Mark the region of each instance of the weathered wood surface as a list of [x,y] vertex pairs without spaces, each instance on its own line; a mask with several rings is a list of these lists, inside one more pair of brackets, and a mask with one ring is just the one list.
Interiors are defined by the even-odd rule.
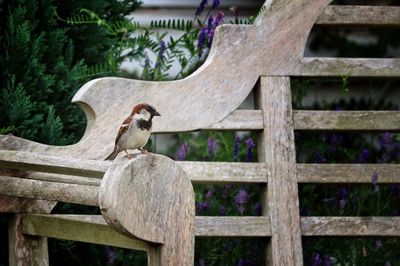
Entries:
[[371,58],[322,58],[306,57],[302,59],[300,75],[298,76],[322,76],[341,76],[364,77],[400,77],[400,59],[396,58],[387,58],[383,59]]
[[396,237],[400,236],[400,217],[301,217],[302,231],[304,236],[396,236]]
[[139,154],[130,160],[125,157],[117,158],[107,170],[101,184],[99,194],[99,206],[105,220],[116,230],[126,235],[155,243],[161,244],[159,253],[161,265],[190,265],[194,263],[194,249],[195,209],[194,192],[189,179],[181,168],[172,160],[164,156],[153,154]]
[[59,201],[96,206],[97,204],[99,187],[94,186],[90,186],[43,181],[14,177],[0,176],[0,195],[12,196],[54,201]]
[[22,215],[18,214],[15,214],[14,217],[9,220],[8,228],[9,254],[9,266],[22,266],[26,265],[33,266],[45,266],[49,265],[48,254],[47,241],[47,237],[35,236],[30,236],[24,235]]
[[213,162],[194,162],[186,161],[184,162],[178,162],[178,164],[187,174],[193,183],[209,184],[224,183],[267,183],[266,168],[265,163],[235,163]]
[[242,236],[250,237],[265,237],[271,235],[271,227],[268,219],[265,219],[265,217],[214,217],[196,216],[196,236],[209,237],[244,237]]
[[361,130],[366,131],[381,130],[400,130],[400,111],[294,111],[294,126],[296,130]]
[[259,86],[259,105],[263,112],[264,122],[264,129],[260,136],[258,145],[259,155],[259,160],[266,163],[267,170],[268,186],[264,201],[264,205],[267,207],[271,222],[271,239],[267,249],[267,255],[268,265],[303,265],[298,192],[295,150],[291,100],[290,81],[288,77],[262,77]]
[[[360,130],[366,131],[400,130],[400,111],[327,111],[305,110],[293,110],[294,120],[294,128],[297,130],[344,130],[355,131]],[[210,130],[262,130],[263,128],[262,114],[261,110],[237,110],[220,122],[205,129]]]
[[[29,214],[23,216],[23,233],[34,236],[41,236],[99,244],[107,244],[113,246],[147,251],[151,245],[147,242],[141,240],[129,238],[111,229],[104,219],[101,215],[53,215]],[[399,236],[400,217],[301,217],[301,228],[303,236]],[[196,216],[196,237],[268,237],[272,234],[269,221],[263,217],[214,217]],[[92,228],[94,232],[90,232],[89,228]]]
[[103,159],[110,153],[114,145],[114,139],[122,119],[130,112],[132,106],[140,102],[149,102],[159,110],[162,116],[154,121],[154,132],[170,132],[194,130],[208,127],[222,120],[235,110],[249,94],[260,75],[300,75],[301,60],[308,35],[318,16],[332,0],[275,0],[266,2],[265,11],[259,17],[254,25],[223,25],[217,28],[210,53],[205,63],[189,77],[179,81],[155,82],[132,80],[117,78],[104,78],[91,81],[82,87],[73,98],[73,102],[79,104],[85,112],[88,119],[88,124],[84,137],[77,144],[64,147],[49,146],[23,140],[10,136],[2,136],[4,149],[35,151],[41,153],[64,155],[92,159]]
[[41,154],[33,152],[20,151],[0,150],[0,168],[9,168],[29,171],[33,171],[53,173],[73,175],[99,178],[103,176],[106,169],[110,166],[111,162],[107,161],[89,160],[84,160],[67,156],[58,156],[45,154]]
[[203,129],[208,130],[243,130],[241,131],[250,130],[259,130],[263,128],[262,114],[262,110],[236,110],[229,115],[221,121],[206,128]]
[[332,26],[352,26],[354,27],[361,26],[398,27],[400,24],[400,6],[366,6],[330,5],[325,8],[323,12],[318,18],[315,24],[323,26],[327,25]]
[[101,215],[45,215],[39,214],[29,215],[27,214],[23,216],[23,225],[22,229],[25,234],[36,236],[43,236],[67,240],[80,241],[88,243],[107,245],[138,250],[148,251],[151,246],[149,243],[138,239],[131,238],[117,232],[109,226]]
[[[0,151],[0,162],[4,161],[2,167],[21,170],[31,169],[33,171],[47,171],[52,173],[30,172],[19,177],[22,178],[60,183],[97,186],[101,183],[101,178],[110,166],[112,162],[108,161],[98,161],[59,156],[50,155],[26,152],[22,151]],[[267,182],[266,175],[265,163],[236,163],[214,162],[196,162],[185,161],[181,162],[176,162],[186,173],[193,183],[263,183]],[[72,176],[72,174],[81,174],[84,176]],[[9,160],[6,158],[19,158]],[[62,174],[51,174],[53,173],[64,173]],[[92,176],[93,178],[86,176]]]
[[301,183],[371,183],[371,178],[374,173],[378,173],[378,183],[400,183],[400,164],[297,164],[297,168],[298,182]]
[[0,195],[0,214],[3,213],[45,213],[52,209],[56,202],[47,201],[43,200],[34,200],[27,198],[16,197],[14,196]]
[[[111,229],[101,215],[54,215],[30,214],[24,216],[24,233],[37,236],[43,236],[99,244],[108,244],[114,246],[142,250],[147,250],[149,245],[148,242],[137,239],[131,239]],[[195,233],[196,237],[208,237],[212,236],[217,237],[263,237],[271,235],[270,225],[269,220],[262,217],[216,217],[197,216],[195,222],[196,226]],[[94,228],[94,232],[87,232],[89,228]]]

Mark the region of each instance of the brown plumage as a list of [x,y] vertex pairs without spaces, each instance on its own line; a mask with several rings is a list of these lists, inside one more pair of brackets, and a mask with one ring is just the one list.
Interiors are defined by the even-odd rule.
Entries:
[[124,120],[119,129],[116,137],[114,149],[112,153],[105,160],[113,160],[121,151],[125,151],[128,157],[131,158],[130,154],[127,151],[127,149],[139,149],[143,153],[148,152],[142,148],[146,145],[151,133],[152,123],[152,118],[155,116],[161,116],[154,107],[148,104],[143,103],[135,106],[132,111],[130,115]]

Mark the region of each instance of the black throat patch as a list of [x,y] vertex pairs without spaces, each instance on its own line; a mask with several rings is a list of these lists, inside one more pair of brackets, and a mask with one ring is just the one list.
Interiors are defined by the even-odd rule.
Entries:
[[144,130],[150,130],[152,126],[152,122],[151,118],[149,121],[142,119],[140,119],[136,121],[136,124],[139,129]]

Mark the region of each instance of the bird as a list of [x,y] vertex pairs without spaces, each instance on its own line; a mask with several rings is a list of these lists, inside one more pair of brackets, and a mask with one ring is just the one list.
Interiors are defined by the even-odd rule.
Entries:
[[113,152],[104,160],[111,160],[115,159],[118,154],[124,150],[129,160],[133,157],[128,153],[127,149],[138,149],[142,153],[149,153],[143,147],[145,146],[150,136],[152,128],[152,120],[154,116],[161,116],[159,112],[152,106],[146,103],[142,103],[135,105],[130,115],[124,120],[119,129],[115,140],[115,144]]

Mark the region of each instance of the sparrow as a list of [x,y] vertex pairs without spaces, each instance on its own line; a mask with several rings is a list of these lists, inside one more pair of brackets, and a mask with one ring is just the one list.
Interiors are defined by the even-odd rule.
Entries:
[[143,148],[146,144],[150,136],[152,127],[152,120],[154,116],[161,116],[154,107],[146,103],[142,103],[135,106],[132,111],[130,115],[124,120],[118,131],[113,152],[104,160],[113,160],[122,150],[126,153],[128,158],[131,159],[131,155],[127,151],[127,149],[137,149],[143,153],[147,153],[147,151]]

